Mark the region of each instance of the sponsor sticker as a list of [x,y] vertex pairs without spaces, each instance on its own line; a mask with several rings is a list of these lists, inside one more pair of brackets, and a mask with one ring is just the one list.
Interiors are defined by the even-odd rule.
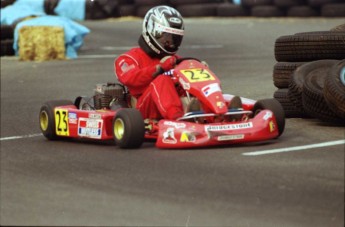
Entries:
[[272,118],[273,115],[272,112],[271,113],[270,111],[266,113],[263,118],[264,120],[268,120],[268,119]]
[[84,137],[95,138],[100,139],[102,134],[102,130],[103,120],[101,119],[80,118],[79,118],[78,127],[78,134],[79,136]]
[[188,132],[182,132],[180,139],[180,142],[194,142],[196,139],[194,135],[192,133]]
[[129,66],[127,62],[123,62],[125,63],[121,64],[121,69],[123,73],[125,73],[129,71],[134,68],[135,68],[135,65],[132,64],[130,65]]
[[90,113],[89,116],[89,118],[94,119],[101,119],[101,115],[99,114]]
[[173,23],[180,24],[182,23],[181,19],[180,19],[176,17],[172,17],[168,19],[170,20],[169,21]]
[[275,130],[275,125],[273,121],[271,121],[269,122],[269,126],[270,132],[276,131]]
[[72,112],[69,112],[68,115],[68,120],[70,124],[77,124],[77,114]]
[[171,126],[175,127],[177,129],[182,128],[186,128],[186,124],[177,122],[168,121],[164,121],[164,125]]
[[209,125],[205,126],[205,130],[208,131],[219,131],[236,130],[252,128],[253,126],[252,122],[247,122],[245,123],[234,124],[220,125]]
[[172,144],[176,144],[177,142],[176,137],[175,139],[174,130],[176,129],[172,128],[167,128],[167,129],[163,134],[163,138],[162,142],[165,143]]
[[216,104],[219,109],[220,107],[220,109],[224,107],[225,105],[225,103],[221,101],[218,101]]
[[218,136],[218,141],[224,141],[233,140],[237,140],[244,139],[244,134],[239,134],[237,135],[228,135]]
[[203,94],[207,97],[216,92],[222,91],[221,90],[218,83],[212,83],[214,84],[210,84],[202,88],[202,90]]

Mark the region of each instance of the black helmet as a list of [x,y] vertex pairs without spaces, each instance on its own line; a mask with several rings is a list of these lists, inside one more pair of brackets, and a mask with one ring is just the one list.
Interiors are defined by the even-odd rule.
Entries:
[[154,52],[159,55],[171,55],[176,53],[182,41],[184,33],[184,24],[183,19],[180,13],[175,9],[171,7],[167,6],[156,6],[149,10],[144,17],[142,37],[150,49]]

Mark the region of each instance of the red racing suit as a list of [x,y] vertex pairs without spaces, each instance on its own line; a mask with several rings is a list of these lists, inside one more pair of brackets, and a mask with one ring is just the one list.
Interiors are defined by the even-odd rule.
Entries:
[[151,119],[161,119],[161,118],[174,120],[183,115],[183,109],[181,101],[175,87],[174,83],[170,77],[162,74],[155,77],[153,75],[157,70],[156,66],[160,63],[160,58],[152,58],[139,47],[136,47],[121,55],[115,60],[114,65],[115,74],[120,82],[127,87],[131,95],[137,99],[136,107],[141,113],[144,119],[150,118]]

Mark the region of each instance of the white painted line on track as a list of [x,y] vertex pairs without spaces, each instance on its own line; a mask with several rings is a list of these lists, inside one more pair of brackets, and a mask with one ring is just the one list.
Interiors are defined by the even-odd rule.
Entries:
[[268,154],[281,153],[285,152],[298,151],[308,149],[325,147],[338,145],[345,144],[345,140],[335,140],[337,141],[332,141],[314,144],[306,145],[291,147],[275,149],[259,151],[249,152],[242,153],[242,155],[249,156],[267,155]]
[[[189,45],[181,46],[180,49],[219,49],[224,47],[224,45],[216,44],[206,44],[202,45]],[[110,51],[125,51],[129,50],[133,48],[132,46],[102,46],[104,47],[100,47],[100,49]]]
[[[214,44],[211,44],[207,45],[188,45],[180,48],[183,49],[219,49],[225,47],[222,45]],[[108,58],[112,58],[114,59],[119,55],[115,54],[96,54],[92,55],[78,55],[78,58],[83,59],[95,59]],[[126,46],[103,46],[105,47],[101,47],[100,49],[108,51],[127,51],[134,47]]]
[[39,134],[33,134],[18,136],[6,137],[0,138],[0,141],[13,140],[27,138],[35,137],[44,135],[41,133],[37,133]]
[[88,59],[103,58],[112,58],[114,59],[118,56],[114,54],[108,55],[110,54],[106,55],[107,54],[103,55],[99,54],[101,55],[79,55],[78,58],[83,59]]

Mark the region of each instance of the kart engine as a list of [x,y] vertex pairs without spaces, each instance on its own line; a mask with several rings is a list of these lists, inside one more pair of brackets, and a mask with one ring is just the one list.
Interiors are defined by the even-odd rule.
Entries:
[[107,83],[105,84],[97,84],[96,86],[94,98],[94,108],[97,109],[107,109],[112,108],[113,105],[120,106],[127,105],[127,95],[128,93],[126,87],[125,88],[122,84],[114,83]]

